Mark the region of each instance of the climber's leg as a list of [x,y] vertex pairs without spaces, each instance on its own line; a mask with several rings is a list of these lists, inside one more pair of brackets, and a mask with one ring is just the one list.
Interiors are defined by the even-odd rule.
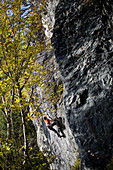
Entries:
[[55,130],[52,126],[48,126],[49,129],[53,131],[60,137],[60,134],[56,131],[58,130]]
[[51,127],[55,126],[53,125],[57,125],[56,121],[55,120],[52,124],[51,122]]
[[62,128],[60,126],[58,129],[59,134],[61,131],[62,135],[61,137],[66,137],[64,133]]

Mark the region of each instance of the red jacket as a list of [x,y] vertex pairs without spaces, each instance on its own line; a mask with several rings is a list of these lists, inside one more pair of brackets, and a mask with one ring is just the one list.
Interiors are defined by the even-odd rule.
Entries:
[[51,123],[50,119],[46,119],[45,121],[47,126],[49,126]]

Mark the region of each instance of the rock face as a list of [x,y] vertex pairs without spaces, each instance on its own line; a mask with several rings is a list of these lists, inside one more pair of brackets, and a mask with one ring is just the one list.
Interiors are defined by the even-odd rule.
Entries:
[[[62,117],[65,121],[64,123],[66,128],[64,131],[64,132],[66,136],[65,138],[63,137],[58,137],[57,134],[47,128],[43,120],[43,119],[34,120],[35,128],[37,132],[37,142],[40,149],[46,153],[46,155],[49,155],[49,151],[52,156],[52,159],[51,157],[53,163],[50,166],[51,169],[54,170],[70,170],[72,166],[74,166],[76,160],[78,155],[77,152],[77,146],[75,140],[69,127],[69,125],[66,119],[66,116],[65,111],[63,108],[63,106],[60,106],[58,113],[57,111],[57,116],[62,116]],[[53,127],[57,130],[58,130],[56,126]],[[52,115],[51,116],[52,118]]]
[[52,36],[52,33],[55,21],[55,9],[59,1],[60,0],[49,0],[47,1],[46,12],[43,13],[42,22],[45,29],[45,34],[49,40]]
[[[77,145],[70,129],[69,125],[64,108],[63,99],[61,98],[58,105],[57,101],[54,105],[52,104],[48,103],[48,102],[41,105],[40,109],[36,111],[43,115],[44,115],[46,111],[50,117],[53,118],[56,116],[58,117],[62,117],[63,123],[65,127],[64,133],[66,137],[58,137],[57,134],[47,128],[44,121],[42,116],[37,119],[33,119],[33,123],[34,123],[37,134],[37,142],[40,149],[47,155],[52,156],[51,158],[53,163],[49,167],[53,170],[70,170],[72,166],[74,166],[76,159],[77,161],[78,155],[78,150]],[[55,17],[55,8],[58,4],[58,0],[48,0],[47,7],[47,13],[46,11],[43,15],[42,21],[43,19],[43,25],[45,29],[45,34],[48,40],[49,41],[53,33],[52,32],[55,20],[54,15]],[[54,50],[48,50],[48,53],[44,54],[44,58],[42,62],[42,57],[40,62],[42,65],[42,63],[46,65],[46,69],[48,66],[51,71],[51,75],[49,80],[47,76],[45,77],[49,81],[47,82],[55,80],[54,81],[55,85],[59,85],[61,81],[60,75],[57,68],[57,64],[53,65],[49,63],[49,59],[53,61],[54,64],[55,62],[55,57],[53,51]],[[43,89],[42,92],[40,89],[40,101],[44,102],[43,101],[44,97],[44,93]],[[55,111],[51,111],[54,107],[55,104]],[[58,130],[57,126],[54,126],[55,129]],[[38,88],[36,92],[38,96]],[[36,105],[37,107],[37,103],[35,103]]]
[[108,162],[113,156],[113,88],[113,25],[112,27],[113,19],[113,0],[92,0],[88,1],[76,0],[60,0],[55,13],[55,22],[54,31],[52,39],[52,44],[54,48],[57,63],[58,63],[64,85],[64,103],[67,120],[69,124],[71,131],[78,146],[79,154],[81,159],[82,169],[101,170],[105,168]]

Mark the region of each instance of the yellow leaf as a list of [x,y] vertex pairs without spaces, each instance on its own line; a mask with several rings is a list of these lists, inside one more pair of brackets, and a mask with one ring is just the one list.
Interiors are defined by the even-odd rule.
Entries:
[[13,108],[16,106],[12,105],[10,106]]
[[9,150],[11,148],[8,146],[7,145],[6,150]]

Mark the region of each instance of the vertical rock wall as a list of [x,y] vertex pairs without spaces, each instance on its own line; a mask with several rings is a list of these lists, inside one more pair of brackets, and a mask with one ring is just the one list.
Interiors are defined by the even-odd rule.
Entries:
[[[59,107],[59,111],[57,112],[57,116],[61,116],[65,121],[64,122],[66,128],[64,131],[64,132],[66,136],[65,138],[63,137],[58,137],[57,134],[47,128],[43,120],[43,119],[34,120],[35,128],[37,132],[37,141],[38,145],[41,150],[41,151],[45,152],[45,155],[49,155],[52,156],[50,160],[49,161],[53,160],[51,161],[53,162],[50,166],[51,169],[54,170],[70,170],[74,165],[78,155],[77,150],[77,146],[75,140],[69,127],[69,125],[66,119],[66,115],[62,105]],[[58,126],[54,126],[55,129],[58,130],[57,127]],[[49,113],[51,116],[51,117],[53,116]],[[50,155],[49,153],[50,151]]]
[[[54,162],[49,167],[53,170],[69,170],[74,166],[75,162],[78,157],[77,147],[76,143],[69,126],[64,108],[64,106],[62,98],[61,98],[59,102],[59,105],[56,101],[56,106],[57,110],[55,112],[50,110],[54,108],[53,104],[48,104],[48,102],[41,105],[40,110],[36,110],[42,114],[39,118],[33,119],[33,122],[35,126],[35,128],[37,132],[37,141],[39,148],[47,155],[51,154],[50,155],[52,156],[50,160],[48,160]],[[43,13],[43,18],[42,18],[44,29],[45,27],[45,35],[48,43],[50,39],[53,34],[53,28],[55,21],[55,9],[58,3],[58,0],[48,0],[47,3],[47,7],[46,12]],[[64,137],[58,137],[57,134],[47,128],[44,122],[43,117],[44,113],[45,114],[44,110],[46,110],[46,111],[51,118],[54,118],[55,116],[60,117],[62,117],[65,127],[64,134],[66,135],[65,139]],[[44,54],[43,60],[42,62],[42,57],[40,63],[44,63],[46,67],[50,67],[50,69],[52,69],[51,65],[52,66],[49,62],[48,64],[49,59],[55,61],[55,57],[53,51],[54,50],[48,50],[48,52]],[[46,78],[49,81],[54,79],[57,85],[59,84],[61,77],[58,71],[54,66],[53,69],[53,73],[49,79],[48,74]],[[41,94],[41,89],[40,89],[40,99],[43,103],[43,90]],[[58,130],[57,126],[54,126],[55,129]],[[42,113],[43,110],[43,114]]]
[[53,29],[55,21],[55,10],[57,5],[59,1],[60,0],[49,0],[45,3],[47,3],[46,10],[43,14],[42,21],[43,25],[45,29],[45,34],[48,39],[50,39],[52,37]]
[[88,1],[76,0],[60,0],[55,13],[55,22],[54,31],[52,39],[52,44],[54,48],[57,63],[58,63],[64,85],[64,102],[67,119],[73,135],[78,145],[82,165],[82,169],[94,169],[101,170],[106,169],[106,165],[113,155],[113,87],[113,21],[113,0],[92,0]]

